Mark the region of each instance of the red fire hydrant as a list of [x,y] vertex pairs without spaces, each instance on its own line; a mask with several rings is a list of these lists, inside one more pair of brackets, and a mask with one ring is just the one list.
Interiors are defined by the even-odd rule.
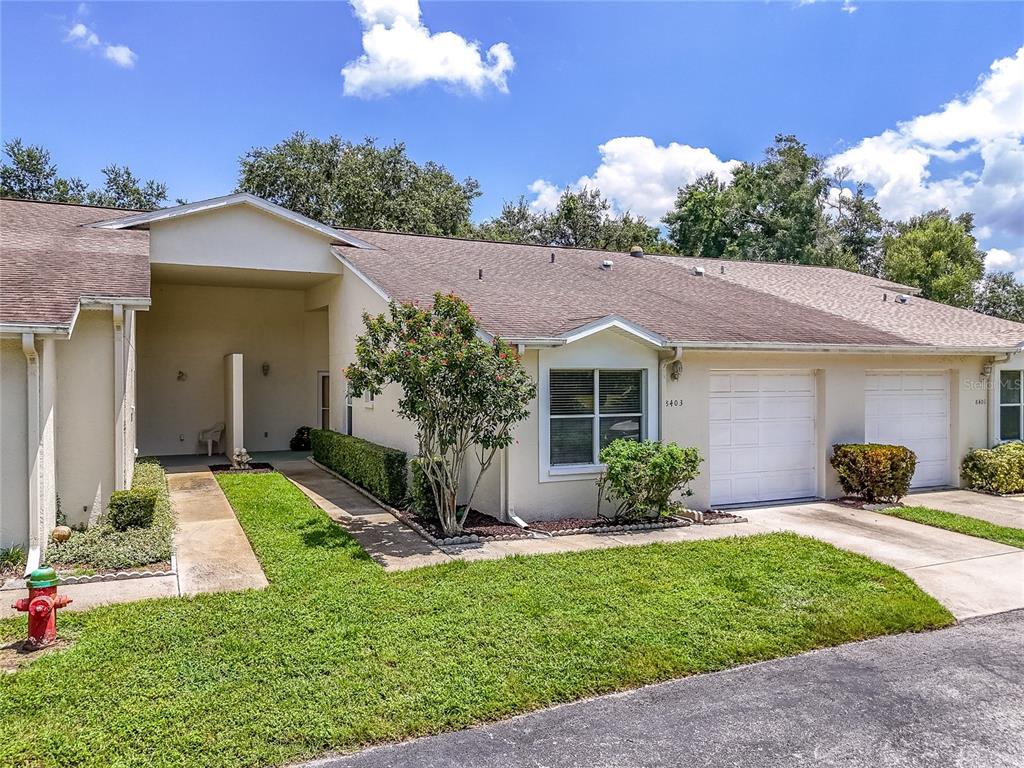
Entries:
[[11,606],[17,610],[28,613],[28,638],[24,646],[25,650],[37,650],[52,644],[56,639],[56,610],[73,602],[70,598],[57,595],[57,578],[55,570],[50,566],[34,570],[30,575],[28,580],[29,596],[18,600]]

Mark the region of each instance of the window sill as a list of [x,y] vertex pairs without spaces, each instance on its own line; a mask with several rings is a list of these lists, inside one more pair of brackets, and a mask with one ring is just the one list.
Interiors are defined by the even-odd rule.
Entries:
[[582,475],[589,475],[593,476],[598,475],[604,471],[607,465],[602,464],[578,464],[576,465],[562,465],[550,466],[547,471],[548,476],[558,477]]

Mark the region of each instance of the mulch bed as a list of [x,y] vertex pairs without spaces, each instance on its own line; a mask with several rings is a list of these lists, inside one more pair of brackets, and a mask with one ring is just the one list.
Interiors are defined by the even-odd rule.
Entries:
[[[462,536],[469,536],[474,535],[482,539],[513,536],[518,538],[530,536],[524,530],[513,524],[505,523],[492,516],[472,510],[468,514],[463,526]],[[426,519],[413,513],[407,513],[413,521],[424,528],[433,536],[439,539],[443,539],[444,535],[436,521]]]
[[210,466],[210,470],[215,473],[235,474],[256,473],[263,473],[275,471],[273,466],[269,463],[265,462],[251,462],[247,469],[235,468],[229,464],[218,464]]
[[549,533],[567,530],[575,530],[602,527],[606,527],[612,525],[611,521],[600,518],[563,518],[563,519],[547,521],[535,521],[529,523],[530,528],[536,530]]

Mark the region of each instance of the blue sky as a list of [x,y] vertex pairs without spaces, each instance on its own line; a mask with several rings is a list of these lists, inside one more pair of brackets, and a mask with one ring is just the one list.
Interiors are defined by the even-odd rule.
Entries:
[[657,217],[677,185],[708,169],[728,178],[730,161],[756,159],[777,132],[794,132],[815,151],[834,158],[877,187],[885,212],[900,217],[935,204],[979,208],[979,229],[994,266],[1024,270],[1024,53],[1024,4],[850,2],[706,3],[422,2],[414,0],[360,0],[346,2],[2,3],[2,134],[49,147],[62,172],[96,182],[107,162],[127,163],[139,175],[168,181],[172,195],[194,200],[225,193],[235,186],[238,156],[254,145],[272,144],[293,131],[405,141],[415,159],[441,161],[460,177],[472,174],[483,186],[474,217],[493,215],[504,199],[524,194],[543,207],[563,185],[596,184],[620,207]]

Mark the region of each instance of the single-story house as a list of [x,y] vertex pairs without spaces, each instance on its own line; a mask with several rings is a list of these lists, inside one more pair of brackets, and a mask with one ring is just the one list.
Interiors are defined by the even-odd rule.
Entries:
[[342,370],[352,361],[363,312],[382,313],[390,300],[429,302],[435,291],[453,292],[466,300],[485,331],[517,345],[524,365],[539,384],[530,417],[516,428],[516,441],[491,468],[475,503],[483,512],[533,519],[594,513],[599,450],[615,437],[659,439],[697,447],[706,459],[689,504],[701,507],[837,496],[840,488],[826,458],[833,443],[870,441],[906,444],[918,454],[915,487],[958,485],[959,463],[969,449],[1021,437],[1024,326],[925,300],[904,286],[831,268],[616,253],[333,228],[250,195],[236,194],[146,213],[9,199],[0,202],[0,330],[2,334],[2,546],[29,544],[30,564],[41,556],[59,504],[70,522],[81,523],[101,512],[112,490],[130,485],[134,456],[206,453],[199,432],[224,423],[218,452],[284,450],[299,425],[326,427],[415,453],[414,428],[395,414],[396,391],[354,402],[347,396]]

